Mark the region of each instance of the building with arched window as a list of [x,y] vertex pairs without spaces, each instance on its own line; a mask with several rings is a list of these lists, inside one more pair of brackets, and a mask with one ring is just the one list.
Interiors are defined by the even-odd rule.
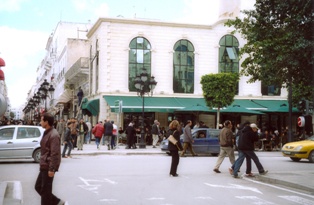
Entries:
[[[230,28],[224,26],[226,20],[222,19],[212,25],[201,25],[177,23],[137,19],[111,18],[99,18],[87,34],[90,44],[90,59],[98,59],[90,62],[90,84],[86,102],[92,105],[94,100],[100,104],[95,117],[100,120],[108,119],[120,120],[120,126],[125,126],[131,121],[135,121],[138,126],[142,120],[142,99],[137,94],[134,79],[145,69],[149,76],[153,75],[158,83],[151,97],[145,97],[145,111],[144,118],[145,126],[150,126],[154,119],[158,119],[162,126],[167,126],[170,121],[175,118],[184,122],[189,119],[202,121],[210,127],[216,127],[216,113],[204,113],[195,118],[195,113],[180,113],[180,109],[199,104],[206,106],[200,82],[202,76],[206,74],[224,72],[232,72],[239,73],[241,69],[241,60],[239,56],[239,48],[246,42],[237,34],[233,35]],[[260,82],[248,84],[248,77],[242,76],[238,85],[238,92],[232,106],[241,106],[251,110],[268,110],[280,108],[282,104],[287,104],[287,91],[278,87],[271,87],[267,84],[267,92],[264,92],[266,86]],[[236,124],[248,120],[258,122],[264,119],[285,124],[286,118],[274,117],[267,115],[260,116],[242,113],[235,116],[223,114],[222,120],[233,118]],[[82,108],[88,111],[92,107],[84,104]],[[119,106],[122,108],[120,115],[116,112]],[[118,102],[122,102],[122,106]]]

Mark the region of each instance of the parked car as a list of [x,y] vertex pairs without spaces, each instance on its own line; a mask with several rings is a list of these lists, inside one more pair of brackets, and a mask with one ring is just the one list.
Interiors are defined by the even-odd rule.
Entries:
[[[220,147],[218,138],[220,131],[219,129],[203,128],[192,129],[192,136],[194,140],[193,147],[195,153],[200,154],[210,154],[214,156],[218,155],[220,151]],[[168,143],[169,143],[167,139],[166,139],[162,141],[160,146],[162,151],[167,152],[165,153],[170,154],[168,150]],[[183,146],[183,133],[180,137],[180,140]]]
[[283,146],[281,151],[282,151],[283,156],[288,157],[292,158],[290,159],[296,162],[300,161],[302,159],[307,159],[312,163],[314,163],[314,136],[311,136],[305,140],[287,143]]
[[35,162],[39,163],[40,157],[40,142],[44,132],[46,130],[39,126],[17,125],[9,125],[0,127],[0,159],[29,159],[33,158]]

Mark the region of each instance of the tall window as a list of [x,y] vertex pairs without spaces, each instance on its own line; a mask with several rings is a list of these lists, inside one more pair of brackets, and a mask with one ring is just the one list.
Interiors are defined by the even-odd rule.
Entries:
[[180,40],[175,44],[174,48],[175,54],[174,52],[173,63],[173,87],[174,93],[193,93],[194,91],[194,48],[191,42],[187,40]]
[[[232,35],[225,35],[220,39],[219,46],[220,44],[219,51],[219,73],[229,72],[230,73],[239,73],[239,55],[238,57],[239,51],[239,43],[237,39]],[[238,94],[239,90],[239,86],[237,83],[236,93]]]
[[219,51],[219,72],[227,72],[238,73],[239,71],[239,56],[238,58],[239,50],[239,43],[237,39],[234,36],[230,35],[226,35],[221,38],[221,39],[219,43],[220,46]]
[[130,47],[129,56],[129,90],[132,91],[136,91],[135,85],[134,84],[134,80],[136,76],[141,74],[141,73],[144,68],[147,70],[148,76],[151,76],[151,46],[148,40],[142,37],[136,37],[130,42],[129,49]]

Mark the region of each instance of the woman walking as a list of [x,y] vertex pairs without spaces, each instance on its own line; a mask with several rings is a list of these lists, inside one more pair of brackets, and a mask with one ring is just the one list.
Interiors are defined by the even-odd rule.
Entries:
[[167,133],[167,138],[171,135],[178,141],[177,144],[178,145],[175,145],[170,142],[168,144],[168,149],[170,152],[172,159],[170,171],[170,176],[174,177],[178,177],[177,171],[177,167],[179,163],[179,152],[178,154],[179,149],[182,150],[182,146],[180,142],[181,127],[178,121],[176,120],[174,120],[170,123],[169,128],[169,129]]

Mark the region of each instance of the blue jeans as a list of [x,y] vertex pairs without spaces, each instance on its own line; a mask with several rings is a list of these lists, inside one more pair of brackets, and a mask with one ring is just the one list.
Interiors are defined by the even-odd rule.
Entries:
[[111,149],[115,149],[114,148],[116,145],[116,135],[112,135],[111,140]]
[[67,156],[70,156],[71,152],[72,148],[73,150],[73,145],[71,141],[67,141],[66,145],[65,143],[64,146],[62,154],[62,157],[65,157],[65,154],[68,147],[68,151]]
[[91,134],[89,130],[85,136],[84,144],[85,142],[85,144],[90,143],[90,134]]
[[95,142],[97,146],[98,149],[99,147],[101,138],[95,137]]
[[[264,172],[264,169],[259,160],[257,156],[254,151],[250,150],[239,150],[239,156],[235,163],[234,162],[234,167],[233,172],[234,176],[236,176],[238,175],[238,171],[240,168],[243,162],[245,157],[248,157],[253,160],[260,174]],[[251,167],[250,169],[248,165],[246,173],[248,174],[248,171],[250,174],[251,170]]]

